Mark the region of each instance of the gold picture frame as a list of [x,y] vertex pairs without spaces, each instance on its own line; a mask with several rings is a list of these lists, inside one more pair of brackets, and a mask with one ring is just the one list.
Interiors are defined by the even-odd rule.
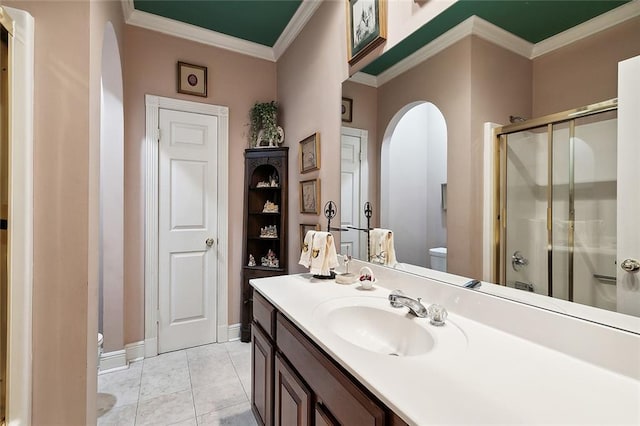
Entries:
[[347,0],[347,34],[348,60],[351,65],[356,62],[376,47],[386,40],[387,32],[387,0]]
[[353,99],[344,97],[342,97],[341,112],[341,116],[342,122],[352,122],[353,104]]
[[300,198],[300,213],[305,214],[313,214],[318,215],[320,210],[320,180],[316,178],[316,179],[301,181],[300,184],[299,194]]
[[204,97],[207,97],[207,67],[187,63],[178,61],[177,66],[177,92],[180,93]]
[[320,169],[320,136],[318,132],[316,132],[300,142],[299,153],[299,161],[300,173],[305,173]]
[[308,231],[313,231],[311,230],[320,231],[320,225],[318,224],[300,224],[300,247],[302,248],[304,243],[304,239]]

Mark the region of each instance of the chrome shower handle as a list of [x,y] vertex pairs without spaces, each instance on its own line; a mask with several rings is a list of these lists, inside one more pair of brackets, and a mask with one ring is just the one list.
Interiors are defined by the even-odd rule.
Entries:
[[512,256],[511,259],[512,267],[515,272],[519,271],[529,264],[529,262],[519,251],[515,251]]
[[630,273],[637,273],[640,269],[640,263],[638,260],[632,259],[625,259],[620,265],[623,270]]

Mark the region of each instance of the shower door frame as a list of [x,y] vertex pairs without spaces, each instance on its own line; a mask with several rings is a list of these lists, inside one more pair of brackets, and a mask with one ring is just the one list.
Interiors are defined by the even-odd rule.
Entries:
[[493,215],[494,243],[493,252],[497,254],[494,259],[493,271],[496,276],[491,277],[493,281],[506,287],[507,265],[506,241],[507,225],[506,207],[507,199],[506,191],[507,185],[507,136],[519,132],[547,127],[547,211],[546,225],[547,235],[547,258],[548,296],[553,296],[552,264],[553,244],[553,133],[554,125],[562,123],[569,123],[569,213],[568,217],[569,227],[568,244],[569,248],[568,259],[568,300],[573,302],[573,275],[575,218],[574,157],[575,120],[580,118],[618,109],[618,101],[616,97],[605,101],[521,122],[493,128],[494,169],[495,185],[493,185]]

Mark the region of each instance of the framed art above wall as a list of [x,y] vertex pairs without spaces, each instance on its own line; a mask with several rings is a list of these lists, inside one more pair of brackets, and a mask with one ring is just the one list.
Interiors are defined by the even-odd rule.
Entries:
[[178,62],[178,87],[177,89],[178,93],[207,97],[207,68],[203,66],[195,65],[182,62]]
[[355,63],[374,48],[386,40],[387,27],[386,16],[387,0],[348,0],[347,11],[348,60],[350,64]]

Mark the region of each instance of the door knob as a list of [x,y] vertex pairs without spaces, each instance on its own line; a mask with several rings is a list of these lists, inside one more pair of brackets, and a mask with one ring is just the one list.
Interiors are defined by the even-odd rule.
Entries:
[[212,238],[207,238],[205,242],[207,246],[208,247],[212,247],[214,244],[214,239]]
[[627,272],[633,273],[637,273],[640,269],[640,263],[638,260],[632,259],[625,259],[620,265],[623,270]]

